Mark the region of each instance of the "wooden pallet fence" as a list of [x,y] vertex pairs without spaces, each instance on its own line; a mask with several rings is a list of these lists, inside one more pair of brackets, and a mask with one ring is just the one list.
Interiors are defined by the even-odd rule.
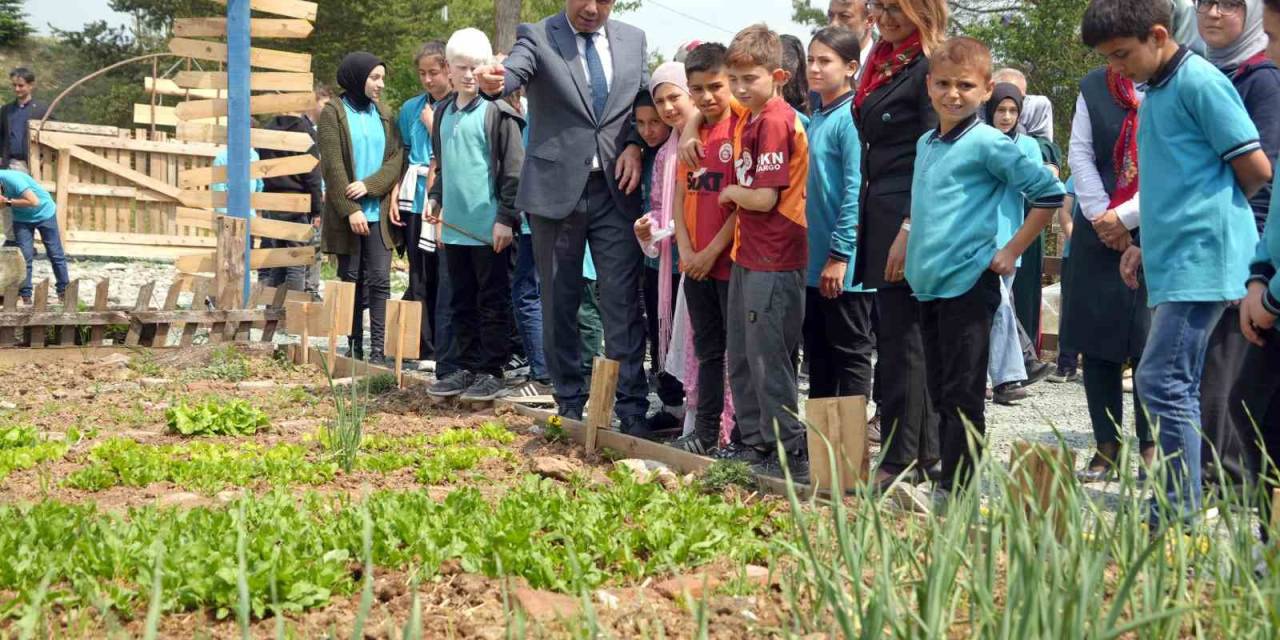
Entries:
[[[4,301],[0,316],[0,348],[26,347],[42,348],[47,345],[99,347],[109,344],[149,347],[167,346],[173,331],[180,331],[176,340],[180,346],[191,346],[202,329],[206,330],[208,342],[249,341],[251,327],[260,329],[259,342],[271,342],[280,322],[284,320],[289,290],[257,287],[248,308],[240,308],[238,295],[226,295],[226,290],[212,297],[209,278],[199,278],[194,281],[184,276],[172,283],[160,307],[153,308],[156,283],[150,282],[141,287],[133,303],[126,306],[108,306],[110,282],[106,278],[96,283],[96,292],[91,310],[80,310],[81,290],[87,290],[93,283],[78,279],[69,283],[62,301],[50,300],[50,282],[46,279],[35,286],[32,305],[20,307],[17,287],[12,287],[3,293]],[[179,308],[179,295],[189,288],[194,292],[188,308]]]

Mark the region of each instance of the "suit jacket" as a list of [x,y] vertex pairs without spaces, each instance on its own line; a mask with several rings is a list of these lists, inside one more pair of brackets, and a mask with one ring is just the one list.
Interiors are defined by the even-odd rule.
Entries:
[[[16,100],[0,106],[0,168],[9,168],[10,155],[7,142],[9,133],[9,113],[16,108]],[[37,122],[44,117],[47,111],[47,106],[33,98],[30,104],[31,113],[29,118]]]
[[863,145],[863,185],[860,204],[861,218],[854,280],[870,288],[886,286],[883,274],[889,251],[904,218],[910,214],[911,190],[917,142],[924,133],[936,127],[938,122],[927,92],[928,60],[920,56],[899,74],[867,96],[860,109],[851,106]]
[[613,72],[605,114],[598,122],[591,105],[590,85],[578,52],[576,33],[563,12],[533,24],[519,25],[516,44],[504,62],[506,73],[504,96],[525,87],[529,108],[530,134],[516,201],[517,208],[534,215],[560,219],[568,216],[577,204],[586,185],[594,157],[598,154],[601,167],[617,206],[629,215],[640,216],[639,189],[628,196],[620,191],[614,177],[618,153],[638,139],[634,132],[632,110],[636,96],[648,87],[647,44],[643,30],[611,19],[604,25],[612,54]]

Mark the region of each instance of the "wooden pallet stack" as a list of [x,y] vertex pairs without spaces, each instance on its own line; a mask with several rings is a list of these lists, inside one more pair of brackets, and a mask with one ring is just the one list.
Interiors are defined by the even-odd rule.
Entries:
[[[227,181],[227,168],[221,165],[188,169],[179,173],[179,218],[187,224],[208,225],[217,239],[216,250],[184,255],[177,260],[178,271],[185,274],[213,274],[215,288],[239,287],[245,269],[310,265],[314,259],[314,247],[253,249],[244,265],[245,220],[215,213],[227,206],[227,192],[210,190],[209,186]],[[310,111],[315,102],[311,55],[252,47],[249,52],[250,67],[270,71],[250,73],[249,114],[256,115]],[[185,100],[174,107],[178,137],[183,140],[227,144],[228,128],[217,122],[229,114],[229,102],[222,92],[230,85],[227,71],[183,71],[172,80],[177,89],[198,91],[211,96]],[[306,133],[250,129],[250,145],[256,148],[289,151],[299,155],[252,162],[249,166],[249,180],[306,173],[316,166],[317,159],[307,152],[314,143]],[[250,37],[279,39],[309,37],[318,5],[300,0],[250,0],[250,10],[279,17],[250,19]],[[220,39],[227,37],[228,19],[223,17],[177,19],[169,48],[173,53],[193,59],[227,63],[229,46]],[[259,211],[306,213],[312,209],[309,194],[251,193],[250,207]],[[249,232],[256,237],[308,242],[314,233],[309,225],[252,218]],[[153,88],[165,85],[158,78],[152,81]]]
[[[170,286],[160,309],[151,308],[157,283],[151,282],[141,286],[132,306],[110,306],[109,301],[110,280],[104,278],[96,282],[80,279],[70,282],[59,303],[50,300],[50,284],[47,278],[33,287],[32,305],[19,307],[18,287],[11,287],[3,293],[3,305],[0,309],[0,347],[93,346],[115,345],[157,347],[167,346],[172,330],[180,331],[175,343],[182,348],[192,346],[199,335],[204,334],[208,343],[246,342],[251,340],[250,329],[260,329],[259,342],[272,342],[279,323],[285,319],[285,304],[290,291],[258,287],[247,306],[242,306],[237,288],[214,289],[209,278],[180,277]],[[189,287],[193,295],[188,308],[178,308],[179,296]],[[92,301],[82,300],[81,287],[94,289]],[[86,310],[79,308],[84,301]]]

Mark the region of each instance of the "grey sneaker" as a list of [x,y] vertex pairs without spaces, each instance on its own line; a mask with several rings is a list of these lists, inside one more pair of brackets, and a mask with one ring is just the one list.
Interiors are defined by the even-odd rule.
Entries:
[[[797,452],[787,454],[786,466],[790,473],[793,481],[798,484],[809,484],[809,462],[805,454]],[[781,478],[785,478],[781,459],[776,455],[771,455],[750,468],[753,473]]]
[[463,370],[459,370],[443,378],[438,380],[428,388],[427,393],[432,396],[439,397],[452,397],[457,396],[468,390],[475,381],[475,376],[470,372]]
[[490,401],[507,394],[507,388],[503,382],[490,374],[479,374],[474,379],[473,383],[461,394],[460,399],[466,401]]
[[690,435],[680,437],[670,442],[668,446],[701,456],[710,456],[714,446],[707,446],[703,442],[696,434],[688,434]]

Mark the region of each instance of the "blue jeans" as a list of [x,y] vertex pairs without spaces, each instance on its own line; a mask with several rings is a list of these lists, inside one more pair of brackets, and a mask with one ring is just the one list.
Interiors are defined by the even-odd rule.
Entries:
[[28,297],[32,296],[32,270],[35,253],[34,242],[34,234],[38,231],[55,276],[57,294],[61,296],[69,282],[69,275],[66,256],[61,242],[56,216],[39,222],[23,222],[15,219],[13,223],[15,240],[26,263],[26,276],[19,292],[19,296]]
[[987,371],[993,387],[1010,382],[1020,382],[1028,379],[1018,329],[1018,322],[1013,303],[1012,288],[1015,275],[1000,276],[1000,286],[1001,300],[994,317],[990,335],[990,350]]
[[[1159,444],[1166,461],[1165,498],[1168,504],[1170,518],[1190,523],[1199,511],[1201,502],[1201,440],[1200,383],[1209,339],[1225,308],[1224,302],[1165,302],[1155,308],[1149,335],[1135,379],[1138,396],[1145,406],[1151,423],[1157,427]],[[1154,530],[1161,522],[1162,509],[1157,498],[1152,497],[1150,521]]]
[[520,234],[517,239],[516,263],[511,283],[513,309],[517,330],[521,337],[530,366],[530,374],[533,379],[542,382],[549,382],[549,375],[546,369],[542,337],[542,310],[539,285],[533,254],[532,236],[528,234]]

